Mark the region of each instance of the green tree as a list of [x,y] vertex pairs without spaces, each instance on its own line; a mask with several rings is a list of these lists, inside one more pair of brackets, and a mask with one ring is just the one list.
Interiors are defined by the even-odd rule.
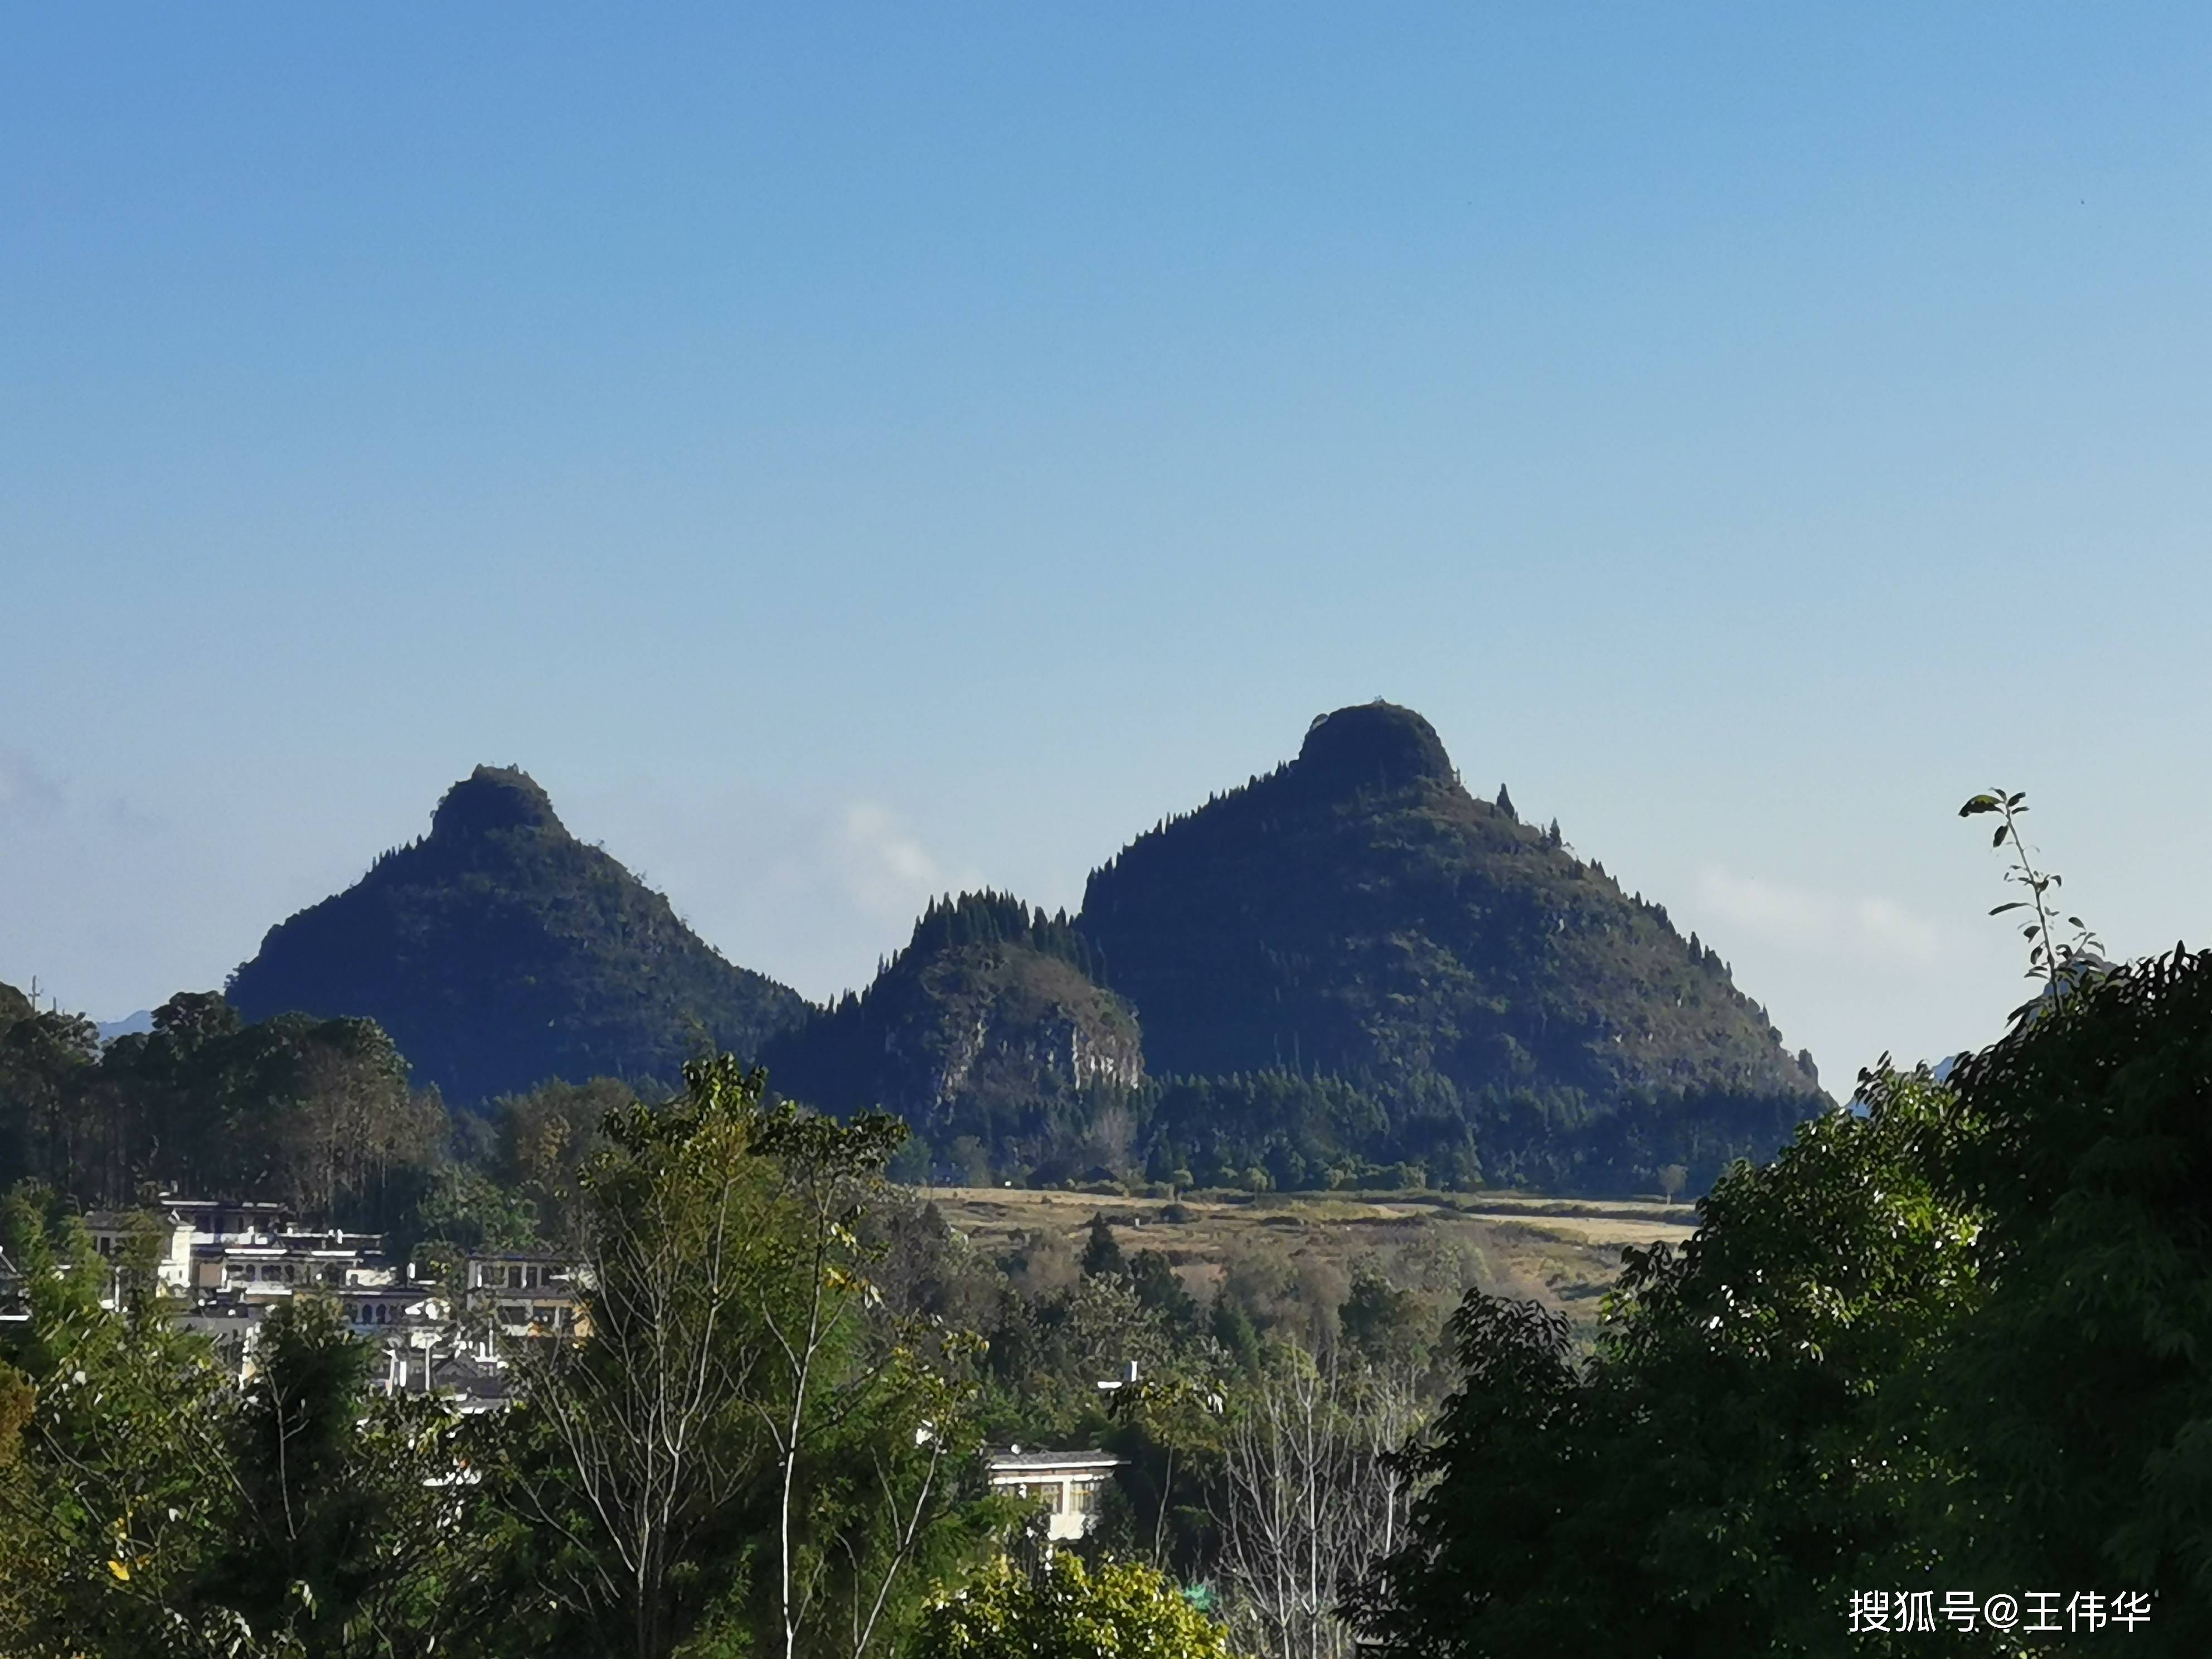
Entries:
[[709,1613],[714,1594],[696,1571],[720,1513],[757,1480],[763,1453],[744,1390],[762,1350],[751,1292],[763,1278],[769,1233],[781,1218],[772,1206],[772,1171],[753,1155],[750,1133],[760,1091],[754,1081],[720,1067],[701,1073],[686,1099],[658,1114],[635,1103],[607,1114],[605,1146],[583,1175],[586,1340],[530,1355],[526,1410],[544,1425],[551,1453],[517,1485],[517,1498],[532,1520],[571,1546],[556,1555],[575,1610],[587,1624],[613,1623],[635,1659],[659,1659]]
[[10,1257],[27,1267],[30,1316],[0,1359],[0,1535],[9,1590],[0,1595],[0,1652],[41,1656],[264,1655],[317,1659],[429,1650],[461,1632],[465,1599],[455,1594],[482,1566],[482,1538],[460,1520],[467,1491],[462,1426],[437,1400],[371,1398],[366,1387],[368,1348],[346,1334],[331,1308],[307,1297],[278,1306],[263,1324],[253,1375],[242,1390],[210,1359],[204,1340],[179,1332],[149,1295],[126,1293],[119,1310],[100,1304],[108,1275],[66,1205],[27,1186],[0,1206],[0,1236]]
[[102,1160],[99,1123],[85,1109],[100,1055],[97,1033],[91,1022],[77,1015],[34,1010],[0,1028],[0,1182],[37,1176],[66,1191],[84,1184],[84,1175]]
[[465,1492],[463,1425],[442,1401],[418,1395],[373,1395],[369,1385],[377,1351],[348,1332],[333,1304],[310,1295],[277,1304],[264,1319],[254,1352],[254,1369],[229,1417],[224,1468],[234,1507],[218,1541],[204,1557],[198,1588],[201,1601],[234,1613],[253,1631],[283,1631],[307,1655],[343,1659],[386,1653],[400,1641],[427,1648],[453,1632],[460,1608],[448,1593],[477,1570],[484,1540],[459,1522],[459,1496]]
[[1004,1559],[932,1609],[912,1650],[915,1659],[1232,1659],[1224,1630],[1197,1610],[1161,1572],[1138,1562],[1109,1563],[1091,1572],[1073,1555],[1061,1553],[1027,1579]]
[[1437,1318],[1415,1290],[1395,1285],[1375,1264],[1364,1261],[1354,1269],[1349,1291],[1337,1313],[1340,1332],[1352,1350],[1372,1367],[1401,1369],[1419,1364],[1437,1332]]
[[953,1139],[947,1152],[957,1179],[969,1187],[988,1187],[993,1184],[993,1170],[989,1151],[979,1138],[972,1134],[962,1134]]
[[390,1248],[412,1260],[417,1245],[444,1246],[449,1257],[486,1249],[528,1248],[538,1244],[536,1206],[529,1199],[477,1168],[450,1163],[436,1171],[413,1212],[405,1235],[387,1240]]
[[1863,1080],[1866,1114],[1831,1113],[1807,1125],[1772,1166],[1731,1168],[1705,1200],[1705,1222],[1686,1248],[1634,1250],[1588,1359],[1577,1356],[1564,1320],[1532,1304],[1471,1294],[1452,1323],[1464,1380],[1406,1462],[1408,1475],[1425,1483],[1405,1544],[1354,1601],[1363,1622],[1389,1653],[1430,1656],[1613,1655],[1624,1630],[1655,1656],[1767,1656],[1835,1651],[1853,1589],[1930,1586],[1953,1540],[1986,1519],[1960,1504],[1956,1407],[1930,1380],[1944,1345],[1983,1294],[1974,1244],[1980,1219],[1943,1182],[1942,1172],[1978,1132],[1956,1094],[1926,1076],[1879,1073]]
[[84,1205],[128,1205],[146,1185],[283,1201],[315,1219],[379,1230],[392,1228],[421,1194],[447,1130],[437,1097],[410,1091],[407,1065],[382,1030],[365,1019],[318,1020],[292,1013],[250,1026],[213,993],[179,994],[155,1012],[153,1031],[120,1037],[103,1049],[89,1021],[54,1012],[12,1022],[0,1036],[0,1181],[33,1174]]
[[1221,1384],[1200,1365],[1182,1364],[1145,1374],[1114,1392],[1113,1422],[1103,1438],[1105,1447],[1124,1460],[1115,1478],[1117,1503],[1108,1505],[1101,1522],[1109,1545],[1142,1557],[1158,1568],[1198,1579],[1209,1569],[1217,1545],[1209,1500],[1218,1487],[1225,1446]]
[[[875,1292],[868,1280],[860,1224],[885,1182],[885,1167],[906,1136],[904,1123],[880,1113],[863,1113],[848,1123],[800,1111],[787,1103],[754,1118],[753,1143],[778,1174],[778,1192],[789,1222],[772,1235],[772,1278],[761,1301],[762,1322],[771,1344],[767,1366],[749,1381],[746,1393],[769,1438],[776,1462],[777,1614],[785,1659],[796,1659],[805,1629],[820,1619],[822,1604],[840,1586],[854,1612],[853,1650],[866,1650],[927,1507],[950,1423],[917,1422],[932,1477],[917,1493],[884,1490],[902,1516],[912,1496],[913,1523],[895,1528],[900,1547],[881,1567],[886,1580],[877,1586],[845,1537],[845,1560],[823,1539],[805,1537],[809,1504],[800,1486],[801,1464],[811,1455],[810,1419],[823,1416],[848,1422],[884,1378],[861,1359],[864,1310]],[[726,1087],[734,1065],[723,1064],[718,1079]]]
[[1180,1334],[1195,1333],[1200,1319],[1198,1305],[1178,1277],[1168,1255],[1160,1250],[1140,1250],[1129,1259],[1128,1269],[1132,1285],[1141,1304],[1158,1312],[1172,1329]]
[[1960,1062],[1950,1080],[1983,1132],[1951,1150],[1948,1170],[1983,1218],[1972,1261],[1985,1287],[1940,1358],[1934,1387],[1962,1407],[1947,1419],[1975,1510],[2003,1521],[1952,1540],[1954,1560],[1990,1579],[2147,1591],[2156,1596],[2156,1619],[2126,1644],[2130,1652],[2185,1655],[2212,1651],[2212,1468],[2203,1452],[2212,1431],[2212,1247],[2204,1200],[2212,1176],[2212,954],[2177,951],[2076,986],[2010,1038]]
[[609,1114],[638,1104],[638,1093],[619,1080],[603,1078],[581,1085],[550,1081],[523,1094],[501,1097],[491,1108],[495,1144],[492,1169],[501,1182],[532,1205],[540,1237],[565,1242],[572,1238],[581,1218],[582,1174],[605,1144],[599,1127]]
[[114,1312],[99,1304],[107,1275],[70,1206],[48,1189],[21,1182],[0,1200],[0,1245],[22,1273],[29,1319],[5,1336],[0,1380],[17,1425],[13,1455],[0,1471],[0,1539],[8,1544],[0,1651],[40,1656],[177,1652],[183,1639],[211,1628],[195,1591],[198,1568],[227,1519],[223,1430],[232,1400],[199,1346],[175,1332],[163,1315],[142,1301]]
[[1085,1248],[1080,1259],[1081,1272],[1087,1277],[1125,1276],[1127,1273],[1127,1263],[1109,1225],[1103,1213],[1095,1213],[1091,1222]]
[[687,1095],[659,1110],[636,1104],[609,1114],[605,1146],[582,1176],[588,1337],[533,1358],[524,1417],[541,1435],[515,1483],[514,1503],[569,1613],[563,1643],[595,1644],[653,1659],[689,1643],[751,1644],[744,1651],[860,1656],[886,1645],[919,1595],[914,1566],[961,1550],[969,1520],[949,1474],[974,1446],[967,1420],[967,1350],[958,1334],[878,1317],[864,1225],[900,1127],[872,1117],[847,1125],[765,1104],[765,1077],[725,1057],[687,1066]]

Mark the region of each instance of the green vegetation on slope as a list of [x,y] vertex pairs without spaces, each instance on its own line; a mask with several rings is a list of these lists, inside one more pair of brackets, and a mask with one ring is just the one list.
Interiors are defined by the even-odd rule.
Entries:
[[1617,1187],[1668,1161],[1687,1164],[1701,1184],[1733,1155],[1769,1153],[1823,1098],[1806,1059],[1788,1055],[1763,1011],[1735,988],[1717,952],[1676,934],[1662,907],[1629,896],[1595,864],[1463,789],[1435,732],[1413,711],[1378,703],[1341,709],[1316,721],[1297,760],[1140,837],[1091,878],[1078,927],[1103,956],[1106,981],[1135,1005],[1153,1072],[1188,1077],[1280,1071],[1340,1075],[1383,1103],[1399,1133],[1453,1159],[1471,1139],[1490,1177]]
[[233,975],[228,997],[251,1020],[289,1011],[374,1018],[409,1055],[418,1082],[434,1085],[456,1103],[471,1103],[556,1077],[578,1081],[605,1075],[672,1082],[685,1060],[712,1049],[755,1055],[772,1034],[799,1019],[806,1006],[793,991],[726,961],[612,857],[569,835],[542,789],[520,771],[480,767],[444,796],[426,839],[383,854],[358,884],[271,928],[257,956]]
[[[860,995],[849,995],[769,1048],[765,1060],[778,1092],[841,1114],[877,1106],[905,1117],[916,1135],[906,1163],[916,1174],[962,1164],[1025,1173],[1050,1164],[1082,1164],[1086,1138],[1123,1102],[1144,1075],[1137,1024],[1123,1000],[1094,982],[1088,948],[1063,916],[1049,916],[1007,895],[986,892],[933,902],[917,923],[909,943]],[[1129,1164],[1127,1132],[1116,1146],[1102,1146],[1089,1162]]]

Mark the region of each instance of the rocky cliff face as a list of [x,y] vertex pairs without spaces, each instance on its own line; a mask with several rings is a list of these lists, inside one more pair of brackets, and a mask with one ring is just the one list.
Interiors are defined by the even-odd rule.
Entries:
[[664,896],[644,887],[617,860],[570,836],[544,790],[520,769],[479,767],[439,802],[428,838],[382,855],[358,884],[271,928],[257,955],[233,975],[227,995],[251,1019],[295,1009],[323,1017],[363,1016],[378,1021],[413,1064],[415,1078],[465,1103],[561,1076],[576,1082],[601,1075],[668,1083],[685,1060],[711,1045],[754,1056],[769,1036],[801,1018],[806,1005],[790,989],[727,962],[680,921]]
[[1087,951],[1064,918],[1048,917],[1005,895],[981,894],[934,904],[918,923],[912,940],[860,995],[848,997],[769,1047],[766,1059],[776,1092],[840,1113],[870,1106],[897,1112],[939,1153],[961,1136],[974,1136],[1008,1166],[1032,1161],[1077,1133],[1098,1100],[1134,1090],[1145,1078],[1141,1037],[1127,1005],[1090,977]]

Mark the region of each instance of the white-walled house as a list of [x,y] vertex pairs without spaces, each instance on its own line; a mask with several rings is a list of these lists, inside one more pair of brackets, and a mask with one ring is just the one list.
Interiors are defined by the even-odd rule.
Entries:
[[504,1338],[556,1337],[579,1338],[586,1333],[587,1322],[578,1297],[578,1270],[565,1255],[541,1250],[510,1249],[473,1253],[466,1261],[465,1294],[469,1312]]
[[993,1492],[1043,1504],[1048,1541],[1070,1541],[1085,1536],[1092,1528],[1105,1487],[1124,1460],[1102,1450],[1026,1451],[1018,1445],[990,1455],[988,1467],[988,1483]]
[[103,1259],[118,1265],[132,1259],[141,1249],[149,1250],[157,1286],[164,1295],[184,1295],[190,1288],[194,1237],[192,1224],[169,1212],[100,1210],[88,1213],[83,1221],[94,1249]]
[[[220,1359],[235,1376],[251,1376],[264,1322],[270,1310],[301,1295],[321,1297],[337,1309],[352,1334],[381,1348],[380,1389],[447,1395],[465,1410],[496,1409],[507,1404],[507,1358],[498,1352],[499,1339],[580,1339],[587,1334],[574,1266],[563,1255],[540,1250],[481,1251],[467,1259],[459,1287],[419,1280],[415,1265],[390,1261],[380,1235],[301,1227],[284,1206],[253,1201],[185,1200],[166,1195],[144,1209],[90,1212],[86,1231],[108,1270],[105,1292],[111,1300],[120,1292],[123,1264],[152,1262],[175,1323],[209,1339]],[[0,1283],[0,1321],[22,1322]]]

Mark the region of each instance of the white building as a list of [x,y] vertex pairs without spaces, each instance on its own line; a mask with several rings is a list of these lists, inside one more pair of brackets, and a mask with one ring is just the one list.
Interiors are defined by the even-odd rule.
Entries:
[[466,1263],[465,1295],[469,1311],[505,1339],[556,1336],[577,1338],[587,1334],[587,1320],[579,1301],[576,1268],[566,1257],[551,1252],[512,1249],[471,1254]]
[[[109,1271],[106,1293],[111,1307],[119,1297],[125,1266],[149,1261],[176,1323],[210,1340],[218,1358],[238,1376],[252,1376],[263,1322],[270,1310],[301,1294],[323,1297],[337,1308],[352,1333],[382,1349],[381,1389],[398,1392],[436,1392],[455,1399],[465,1410],[497,1409],[507,1401],[507,1358],[500,1352],[500,1340],[580,1339],[589,1332],[576,1269],[566,1256],[538,1250],[482,1251],[468,1258],[459,1291],[417,1279],[415,1264],[398,1265],[384,1255],[381,1236],[300,1227],[285,1206],[271,1203],[187,1200],[166,1194],[146,1209],[93,1212],[85,1218],[87,1231]],[[19,1291],[0,1271],[0,1322],[22,1323]]]
[[85,1226],[95,1249],[105,1261],[118,1264],[149,1256],[157,1285],[163,1295],[185,1295],[190,1285],[194,1236],[192,1224],[173,1213],[137,1211],[94,1211],[85,1216]]
[[1082,1538],[1091,1529],[1106,1486],[1124,1460],[1100,1450],[1024,1451],[1018,1444],[988,1458],[988,1481],[992,1492],[1042,1504],[1048,1541],[1069,1541]]

